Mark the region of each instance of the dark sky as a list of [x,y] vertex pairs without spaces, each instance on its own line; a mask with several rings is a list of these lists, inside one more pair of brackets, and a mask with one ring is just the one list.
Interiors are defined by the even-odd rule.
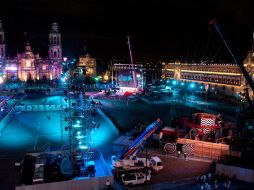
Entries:
[[52,22],[58,22],[62,35],[62,39],[64,54],[70,56],[76,56],[82,53],[84,45],[92,55],[102,58],[119,58],[128,59],[129,57],[126,41],[126,34],[131,34],[132,47],[135,60],[174,60],[191,61],[208,60],[230,60],[230,57],[214,29],[209,30],[208,21],[217,17],[221,29],[237,58],[242,59],[245,55],[247,50],[250,50],[252,43],[252,32],[254,29],[254,5],[253,0],[68,0],[0,0],[0,17],[3,22],[6,35],[9,52],[12,56],[17,50],[21,52],[24,42],[24,32],[27,32],[35,50],[40,52],[45,55],[47,51],[48,31]]

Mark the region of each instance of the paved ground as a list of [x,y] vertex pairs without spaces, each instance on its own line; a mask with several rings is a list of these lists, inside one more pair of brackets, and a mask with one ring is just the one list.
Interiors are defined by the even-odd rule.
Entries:
[[207,162],[205,162],[181,159],[170,157],[160,155],[161,160],[162,158],[164,168],[163,170],[159,172],[152,176],[152,178],[150,184],[164,183],[167,182],[176,182],[184,180],[195,180],[197,176],[207,174],[211,166],[211,163]]
[[135,127],[138,123],[142,123],[149,124],[159,118],[164,122],[164,124],[170,123],[170,120],[173,115],[181,116],[185,116],[190,114],[191,113],[191,109],[186,107],[183,105],[179,105],[175,104],[173,105],[168,103],[162,104],[156,105],[158,104],[147,104],[143,102],[127,103],[128,102],[124,100],[112,99],[98,99],[102,104],[105,111],[109,113],[117,122],[123,131],[129,131]]
[[165,103],[155,104],[148,104],[141,101],[133,103],[128,102],[126,98],[122,98],[106,96],[97,98],[102,104],[105,111],[109,113],[116,121],[123,130],[124,132],[134,128],[138,123],[144,123],[148,124],[158,118],[162,119],[165,125],[166,124],[170,123],[171,117],[175,116],[180,117],[185,116],[189,116],[191,113],[203,111],[204,112],[209,111],[212,113],[217,114],[219,113],[227,119],[227,120],[234,121],[236,120],[237,116],[236,110],[238,106],[227,103],[214,100],[210,100],[207,102],[201,97],[194,94],[187,95],[185,98],[181,97],[179,92],[174,93],[172,98],[168,98]]
[[227,119],[231,121],[235,121],[237,117],[237,110],[238,112],[240,108],[238,105],[230,103],[223,101],[219,101],[214,99],[208,98],[207,102],[204,96],[203,98],[201,95],[195,94],[191,94],[184,96],[183,96],[177,91],[178,92],[174,92],[173,95],[172,99],[177,102],[185,105],[189,107],[194,107],[197,109],[203,110],[208,112],[216,114],[220,113],[221,114]]

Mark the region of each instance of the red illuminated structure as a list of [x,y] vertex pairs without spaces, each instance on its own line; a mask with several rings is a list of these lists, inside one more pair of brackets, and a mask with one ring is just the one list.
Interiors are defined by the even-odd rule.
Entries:
[[191,138],[198,136],[199,137],[201,136],[210,134],[212,132],[216,133],[215,132],[222,127],[222,124],[225,127],[227,127],[227,123],[224,122],[220,116],[221,115],[215,115],[207,113],[194,113],[192,116],[192,118],[186,117],[181,118],[180,121],[180,125],[182,125],[185,130],[189,131],[190,137]]

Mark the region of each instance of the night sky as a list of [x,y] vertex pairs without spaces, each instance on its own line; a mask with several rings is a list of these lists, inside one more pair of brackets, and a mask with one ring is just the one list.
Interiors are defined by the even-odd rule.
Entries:
[[39,51],[42,55],[46,56],[47,52],[48,32],[52,22],[58,22],[60,31],[62,32],[62,39],[64,55],[71,56],[76,56],[84,53],[84,49],[93,55],[99,58],[112,58],[129,59],[127,44],[126,35],[131,34],[132,47],[135,61],[146,61],[150,60],[163,61],[179,60],[184,61],[198,61],[202,60],[231,61],[230,57],[218,35],[213,28],[209,30],[209,21],[214,18],[218,20],[220,27],[236,57],[240,60],[243,59],[247,51],[251,49],[252,43],[252,33],[254,29],[254,5],[253,0],[143,0],[35,0],[0,0],[0,18],[3,22],[8,46],[8,51],[10,55],[14,55],[17,51],[21,51],[25,41],[24,32],[26,32],[32,44],[35,51]]

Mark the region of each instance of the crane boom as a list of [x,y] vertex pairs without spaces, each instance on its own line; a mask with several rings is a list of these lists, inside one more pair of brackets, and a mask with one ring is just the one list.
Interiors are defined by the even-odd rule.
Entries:
[[128,34],[127,39],[127,41],[130,55],[131,65],[131,69],[132,73],[133,81],[132,87],[135,88],[136,88],[136,78],[134,70],[134,63],[132,53],[130,41],[130,37]]
[[225,39],[221,32],[218,24],[216,19],[215,19],[211,21],[210,20],[209,25],[213,25],[223,41],[224,44],[228,50],[230,54],[233,59],[234,63],[237,64],[243,75],[251,89],[252,89],[252,90],[254,94],[254,83],[251,77],[248,72],[245,68],[243,64],[238,63],[234,56]]
[[158,128],[162,123],[160,119],[157,119],[155,122],[151,123],[141,135],[135,140],[121,156],[120,159],[125,159],[132,158],[137,153],[139,149],[143,144],[143,142],[147,140]]

